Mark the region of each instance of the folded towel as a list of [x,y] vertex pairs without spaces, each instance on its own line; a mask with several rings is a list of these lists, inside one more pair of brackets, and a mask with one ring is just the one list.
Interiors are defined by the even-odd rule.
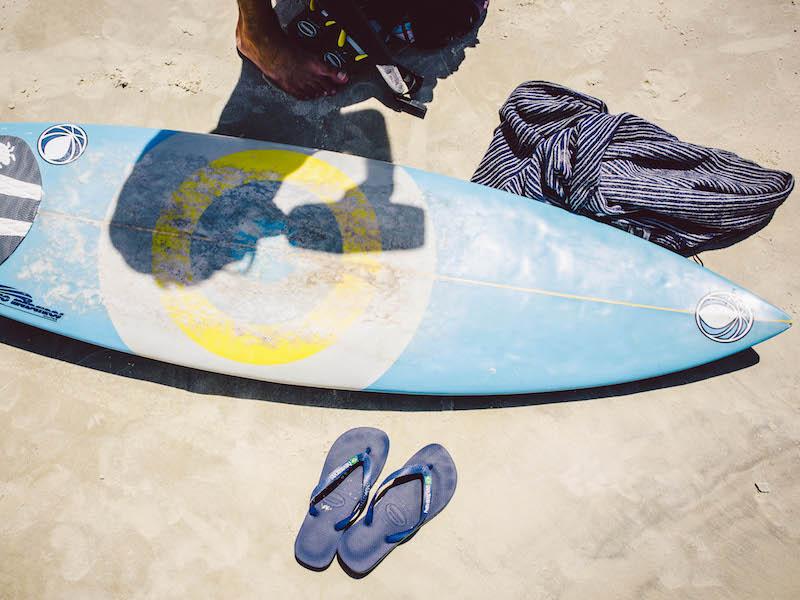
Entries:
[[686,143],[648,121],[631,114],[610,115],[603,101],[555,84],[533,81],[518,86],[500,110],[501,122],[471,181],[549,203],[619,228],[684,255],[729,245],[751,235],[766,225],[794,187],[790,173],[766,169],[730,152]]

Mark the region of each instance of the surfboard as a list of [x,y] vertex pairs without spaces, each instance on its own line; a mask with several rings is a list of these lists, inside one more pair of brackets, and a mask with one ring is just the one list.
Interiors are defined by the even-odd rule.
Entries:
[[790,317],[758,296],[696,264],[634,236],[542,203],[444,176],[343,154],[207,134],[65,123],[9,123],[0,126],[0,315],[111,349],[209,371],[275,382],[342,389],[434,394],[509,394],[600,386],[662,375],[719,359],[775,336],[790,326]]

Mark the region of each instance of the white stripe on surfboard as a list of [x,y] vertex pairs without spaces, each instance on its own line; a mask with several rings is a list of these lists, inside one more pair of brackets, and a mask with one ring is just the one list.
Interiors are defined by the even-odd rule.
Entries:
[[42,193],[42,189],[40,185],[20,181],[4,175],[0,175],[0,194],[26,199],[35,200],[41,200]]
[[4,218],[0,218],[0,236],[13,236],[24,237],[30,228],[32,223],[25,221],[20,221]]

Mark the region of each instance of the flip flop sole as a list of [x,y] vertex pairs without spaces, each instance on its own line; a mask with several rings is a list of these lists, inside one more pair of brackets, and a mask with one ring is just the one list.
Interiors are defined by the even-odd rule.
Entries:
[[[350,515],[362,495],[363,466],[359,465],[340,483],[315,505],[319,514],[314,516],[307,512],[295,542],[295,557],[300,564],[313,570],[323,570],[329,565],[335,556],[338,543],[343,531],[335,530],[335,524]],[[371,486],[379,475],[385,463],[389,447],[389,437],[381,430],[363,427],[350,430],[344,433],[333,443],[323,466],[319,481],[320,483],[335,469],[353,457],[369,448],[373,465]]]
[[[389,489],[375,505],[372,524],[368,526],[363,518],[346,531],[339,541],[338,554],[343,567],[352,575],[357,577],[364,576],[377,566],[396,546],[409,540],[411,535],[400,542],[390,543],[385,540],[387,536],[411,528],[419,521],[421,513],[423,486],[420,479],[414,478]],[[454,494],[457,482],[457,472],[454,462],[445,448],[437,444],[432,444],[421,449],[406,462],[405,466],[427,464],[432,475],[430,509],[423,526],[444,509]]]

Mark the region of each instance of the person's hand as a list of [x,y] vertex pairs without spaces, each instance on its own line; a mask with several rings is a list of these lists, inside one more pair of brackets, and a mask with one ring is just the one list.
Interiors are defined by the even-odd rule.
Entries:
[[290,43],[283,33],[281,38],[250,35],[240,26],[237,30],[236,39],[239,52],[253,62],[267,78],[280,88],[298,99],[307,100],[323,96],[334,95],[340,87],[349,81],[346,73],[335,69],[297,45]]

